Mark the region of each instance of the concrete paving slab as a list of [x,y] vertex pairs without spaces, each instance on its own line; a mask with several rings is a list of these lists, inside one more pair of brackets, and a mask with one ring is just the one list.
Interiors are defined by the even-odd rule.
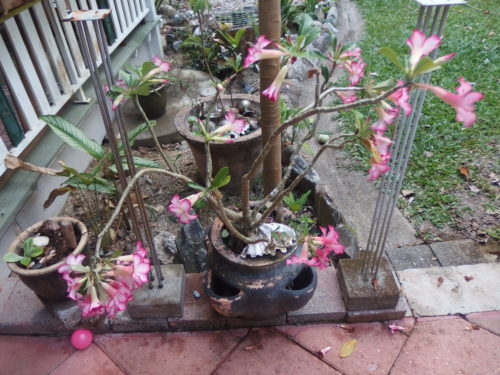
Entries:
[[0,336],[0,373],[4,374],[27,375],[44,375],[48,374],[62,362],[76,351],[71,345],[68,337],[32,337],[10,336]]
[[99,374],[114,375],[125,375],[125,373],[119,369],[113,361],[109,358],[94,344],[93,344],[85,350],[77,351],[58,366],[55,370],[50,373],[50,375],[64,375],[77,373],[83,375],[95,375]]
[[9,298],[13,290],[16,283],[21,281],[17,278],[12,277],[8,278],[1,278],[0,281],[0,313],[6,305]]
[[474,241],[470,240],[462,240],[458,241],[449,241],[431,244],[430,246],[432,250],[438,258],[442,266],[456,266],[468,264],[486,263],[492,261],[480,252],[479,247],[480,245]]
[[115,363],[120,363],[121,369],[128,374],[211,374],[227,356],[241,341],[243,337],[247,334],[247,330],[234,330],[227,332],[201,332],[167,333],[119,334],[96,335],[94,341],[104,353],[110,357]]
[[228,328],[247,328],[262,327],[266,327],[281,326],[286,324],[286,315],[284,313],[276,317],[262,320],[254,320],[238,318],[227,318]]
[[322,270],[317,270],[318,278],[318,286],[312,298],[307,305],[299,310],[287,313],[287,324],[318,322],[330,321],[329,322],[341,321],[345,318],[346,312],[345,306],[341,295],[336,272],[335,267],[329,267]]
[[395,308],[389,309],[365,310],[348,310],[346,316],[346,321],[351,323],[372,322],[376,321],[397,320],[401,319],[406,316],[413,316],[405,297],[401,295],[399,301]]
[[395,270],[422,268],[439,267],[440,265],[437,258],[428,245],[419,245],[415,246],[406,246],[398,248],[393,248],[386,250],[386,253]]
[[[328,346],[332,347],[331,351],[325,354],[323,360],[336,368],[344,374],[353,375],[387,375],[407,339],[406,335],[400,333],[391,335],[387,323],[376,323],[345,324],[341,325],[330,324],[290,327],[279,327],[278,329],[292,338],[302,346],[313,352],[317,351]],[[351,355],[342,359],[339,354],[343,343],[353,339],[358,340],[355,350]],[[414,318],[407,318],[393,323],[405,327],[408,334],[413,330]],[[408,374],[417,375],[415,371]]]
[[500,336],[500,311],[492,311],[490,312],[482,312],[469,314],[465,317],[469,322],[473,323],[490,332]]
[[160,332],[169,330],[168,318],[132,318],[127,310],[125,310],[118,313],[115,318],[109,319],[109,323],[110,327],[113,332],[118,332],[122,333],[129,332]]
[[325,374],[340,375],[340,373],[320,360],[314,355],[297,345],[292,341],[287,339],[284,335],[274,329],[257,329],[252,331],[245,339],[229,356],[217,370],[214,374],[221,375],[248,374],[298,374],[305,373],[312,375],[321,375]]
[[406,344],[395,362],[390,375],[426,374],[439,375],[462,374],[486,375],[499,374],[500,352],[500,338],[482,329],[476,330],[467,330],[468,322],[458,317],[436,317],[419,319]]
[[497,287],[500,275],[500,263],[485,263],[487,264],[463,265],[464,266],[403,270],[398,272],[400,282],[409,304],[416,316],[432,316],[454,314],[465,314],[482,311],[500,310],[500,288]]

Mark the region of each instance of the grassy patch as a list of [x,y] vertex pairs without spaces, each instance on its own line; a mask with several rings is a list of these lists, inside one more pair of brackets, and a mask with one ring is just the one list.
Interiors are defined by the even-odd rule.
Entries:
[[[460,201],[453,192],[464,189],[464,176],[458,171],[461,166],[468,166],[471,172],[469,183],[486,188],[485,195],[493,202],[495,195],[487,178],[490,172],[498,173],[498,164],[495,160],[500,139],[498,92],[500,77],[500,60],[499,13],[496,0],[469,0],[470,6],[451,6],[449,16],[438,56],[457,51],[457,56],[433,75],[431,83],[453,92],[458,85],[457,77],[462,76],[470,82],[475,83],[474,90],[482,92],[486,97],[475,106],[478,120],[473,127],[466,129],[456,122],[454,110],[429,93],[425,102],[408,171],[403,189],[414,190],[417,198],[405,210],[416,224],[427,221],[438,227],[447,224],[453,224],[455,216],[460,213]],[[366,24],[365,38],[360,42],[368,72],[375,72],[379,81],[393,76],[397,73],[384,57],[377,53],[378,47],[389,46],[402,56],[409,50],[405,42],[415,26],[418,12],[417,3],[409,0],[358,0],[357,4],[362,11]]]

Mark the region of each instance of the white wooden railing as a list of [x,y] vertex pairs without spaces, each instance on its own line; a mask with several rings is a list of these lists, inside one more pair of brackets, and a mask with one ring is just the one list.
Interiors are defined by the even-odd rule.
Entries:
[[[72,23],[59,21],[72,9],[98,9],[97,0],[43,0],[32,7],[5,21],[0,27],[0,69],[5,80],[3,87],[4,92],[12,101],[17,118],[20,123],[25,138],[15,147],[9,142],[2,122],[0,122],[0,132],[4,133],[0,140],[0,176],[5,170],[3,161],[7,152],[18,157],[43,129],[44,125],[37,117],[43,114],[56,114],[75,94],[82,99],[81,85],[90,77],[82,57]],[[154,16],[154,10],[149,10],[154,2],[150,0],[108,0],[108,5],[112,9],[111,18],[115,39],[109,47],[110,52],[114,51],[144,18]],[[94,45],[98,44],[93,34]]]

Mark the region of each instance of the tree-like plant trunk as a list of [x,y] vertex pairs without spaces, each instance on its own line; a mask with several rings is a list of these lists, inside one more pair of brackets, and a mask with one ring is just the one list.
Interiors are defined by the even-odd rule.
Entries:
[[[259,0],[258,4],[259,12],[259,33],[274,43],[280,43],[281,23],[280,0]],[[268,194],[278,185],[281,180],[281,138],[277,137],[272,147],[263,164],[263,175],[264,193]],[[274,103],[266,97],[260,96],[262,134],[263,145],[265,145],[273,131],[280,126],[280,115],[279,102]],[[260,93],[264,90],[273,82],[279,71],[280,67],[280,59],[269,59],[260,62]]]

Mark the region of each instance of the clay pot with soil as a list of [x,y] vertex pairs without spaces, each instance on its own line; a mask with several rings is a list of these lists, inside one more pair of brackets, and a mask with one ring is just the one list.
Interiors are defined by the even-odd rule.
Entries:
[[165,114],[166,110],[167,98],[167,94],[166,85],[162,84],[161,86],[151,89],[150,94],[146,96],[138,95],[138,100],[143,110],[146,115],[150,120],[159,118]]
[[[214,176],[222,167],[228,167],[231,181],[224,189],[230,193],[237,193],[240,189],[242,176],[248,172],[252,164],[257,157],[262,147],[261,142],[262,135],[260,127],[256,126],[250,133],[242,136],[235,137],[231,143],[224,143],[212,142],[210,145]],[[204,180],[206,173],[206,166],[205,143],[202,137],[197,136],[192,133],[187,119],[191,116],[198,116],[202,108],[208,106],[212,98],[202,100],[200,104],[192,108],[188,107],[182,109],[175,118],[175,125],[177,130],[180,134],[187,142],[193,154],[197,167],[198,172]],[[238,94],[230,96],[228,95],[222,97],[226,109],[232,109],[239,110],[239,114],[245,118],[252,117],[255,123],[258,123],[260,111],[258,97],[245,94]],[[241,107],[241,103],[248,104]]]
[[[31,259],[29,264],[24,265],[19,262],[9,262],[7,263],[11,271],[17,275],[25,285],[35,292],[38,296],[50,300],[63,300],[66,296],[67,284],[60,276],[56,269],[64,263],[64,258],[71,253],[75,255],[79,254],[85,250],[88,239],[88,234],[86,226],[80,221],[76,219],[68,217],[58,217],[38,222],[25,230],[15,238],[17,239],[9,247],[8,252],[23,256],[23,246],[28,238],[43,238],[47,244],[43,247],[43,252],[39,255]],[[33,244],[38,245],[39,241],[35,240]]]

